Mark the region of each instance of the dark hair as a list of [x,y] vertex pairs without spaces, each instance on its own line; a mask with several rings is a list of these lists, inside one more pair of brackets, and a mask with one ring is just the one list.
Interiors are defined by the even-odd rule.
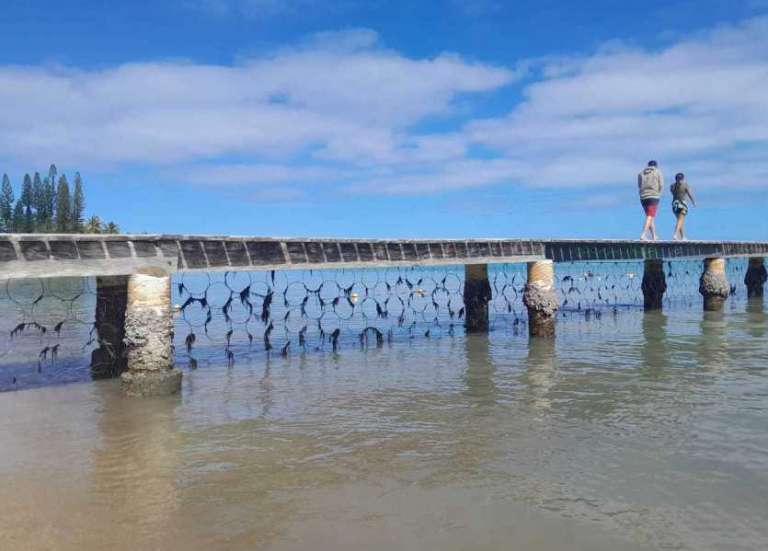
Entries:
[[653,160],[649,160],[651,161],[648,161],[648,166],[651,167],[656,167],[657,165],[657,161]]
[[682,173],[677,173],[675,176],[675,180],[678,181],[682,181],[685,179],[685,175]]

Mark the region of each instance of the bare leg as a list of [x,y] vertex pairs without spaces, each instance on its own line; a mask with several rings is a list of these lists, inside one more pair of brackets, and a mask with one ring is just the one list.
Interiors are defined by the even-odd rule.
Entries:
[[677,239],[684,239],[684,228],[683,230],[684,224],[685,216],[681,214],[678,214],[674,233],[673,237]]
[[643,240],[647,239],[647,235],[649,231],[651,228],[653,222],[653,218],[649,216],[647,216],[644,225],[643,230],[641,234],[640,239]]
[[651,239],[655,241],[656,239],[657,241],[658,237],[655,224],[655,220],[652,216],[651,219],[651,226],[650,224],[651,230]]

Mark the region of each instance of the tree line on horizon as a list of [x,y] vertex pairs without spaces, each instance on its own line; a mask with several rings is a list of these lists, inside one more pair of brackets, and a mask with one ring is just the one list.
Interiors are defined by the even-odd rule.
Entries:
[[57,167],[52,163],[46,177],[42,178],[38,171],[32,176],[25,174],[18,199],[7,173],[3,175],[0,190],[0,233],[108,233],[112,234],[119,233],[119,227],[112,221],[105,223],[96,214],[85,220],[85,195],[80,174],[76,171],[71,189],[65,173],[58,176]]

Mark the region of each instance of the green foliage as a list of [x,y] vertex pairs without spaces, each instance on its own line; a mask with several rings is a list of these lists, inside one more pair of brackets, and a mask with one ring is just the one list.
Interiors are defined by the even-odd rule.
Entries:
[[23,232],[25,223],[24,208],[21,198],[16,203],[14,208],[12,222],[12,226],[13,232]]
[[21,230],[25,233],[33,233],[35,230],[35,218],[33,210],[34,198],[34,194],[32,180],[29,174],[25,174],[22,188],[22,192],[20,200],[24,210],[24,214],[23,225]]
[[60,233],[68,233],[71,229],[72,225],[71,214],[71,200],[68,182],[64,174],[59,179],[57,191],[56,202],[55,230]]
[[48,224],[47,214],[45,202],[45,189],[39,172],[35,172],[32,185],[33,193],[33,207],[35,211],[35,228],[39,231],[46,231]]
[[111,221],[105,225],[98,216],[92,216],[85,222],[84,229],[85,233],[96,234],[117,234],[121,232],[118,225]]
[[85,200],[82,187],[82,181],[79,172],[76,171],[74,181],[74,191],[72,207],[72,214],[71,219],[72,229],[77,233],[81,233],[83,230],[83,214],[85,206]]
[[51,164],[49,168],[48,179],[51,184],[55,186],[57,179],[56,180],[57,174],[57,169],[55,165],[56,164]]
[[101,221],[98,216],[93,216],[88,219],[85,225],[85,233],[98,234],[102,233],[103,226]]
[[4,173],[2,180],[2,186],[0,190],[0,224],[2,231],[9,232],[13,231],[13,211],[15,198],[13,189],[8,176]]
[[38,171],[31,178],[28,173],[24,176],[18,201],[8,175],[3,175],[0,191],[0,232],[33,233],[55,232],[60,233],[119,233],[119,227],[113,222],[105,223],[97,216],[92,216],[86,220],[85,213],[86,199],[81,174],[76,173],[71,190],[65,174],[59,174],[56,166],[51,164],[47,176],[43,178]]
[[56,202],[56,195],[55,182],[48,177],[46,177],[44,181],[44,206],[46,213],[47,223],[44,231],[49,232],[53,230],[54,218]]

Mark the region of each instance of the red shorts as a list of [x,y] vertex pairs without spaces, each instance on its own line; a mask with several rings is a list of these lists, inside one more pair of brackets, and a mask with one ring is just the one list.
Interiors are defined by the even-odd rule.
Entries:
[[645,212],[646,216],[654,217],[656,216],[659,203],[659,199],[644,199],[640,201]]

